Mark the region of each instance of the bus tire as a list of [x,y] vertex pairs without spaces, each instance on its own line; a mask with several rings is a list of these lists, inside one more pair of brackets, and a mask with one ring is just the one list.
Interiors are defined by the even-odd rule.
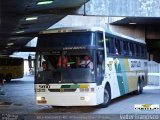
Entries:
[[136,95],[142,94],[143,92],[143,81],[139,79],[137,83],[137,90],[135,92]]
[[6,81],[9,82],[11,81],[12,77],[12,75],[11,74],[7,74],[5,78]]
[[101,109],[102,108],[104,108],[108,107],[109,103],[110,105],[111,97],[111,91],[109,85],[106,85],[105,89],[104,90],[104,99],[103,97],[104,100],[102,104],[100,104]]

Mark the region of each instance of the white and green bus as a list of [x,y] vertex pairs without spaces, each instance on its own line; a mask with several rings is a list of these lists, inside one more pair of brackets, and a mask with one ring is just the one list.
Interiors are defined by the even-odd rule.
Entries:
[[[144,41],[136,40],[132,38],[124,36],[117,35],[110,32],[105,32],[105,30],[97,27],[91,28],[62,28],[50,30],[43,31],[39,33],[37,45],[35,65],[36,72],[35,77],[35,88],[36,100],[38,105],[66,106],[92,106],[99,105],[102,107],[107,107],[112,99],[123,95],[132,92],[139,94],[143,93],[143,88],[147,83],[147,55],[146,46]],[[86,66],[81,66],[80,62],[85,56],[89,56],[90,60],[92,63],[93,67],[92,69]],[[41,70],[43,60],[47,62],[48,70],[43,71]]]

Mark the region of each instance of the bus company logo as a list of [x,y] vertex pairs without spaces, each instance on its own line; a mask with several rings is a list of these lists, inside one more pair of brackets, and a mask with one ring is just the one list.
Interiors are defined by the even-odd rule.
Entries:
[[134,68],[141,67],[141,62],[139,61],[131,61],[131,68]]
[[137,110],[141,110],[148,111],[153,110],[151,111],[156,110],[160,110],[160,108],[158,104],[136,104],[135,106],[134,104],[134,109]]

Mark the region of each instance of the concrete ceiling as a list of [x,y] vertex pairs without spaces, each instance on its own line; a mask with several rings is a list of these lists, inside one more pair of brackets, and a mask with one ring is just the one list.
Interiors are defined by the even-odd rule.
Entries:
[[[50,4],[42,5],[37,5],[38,1],[39,2],[43,0],[1,0],[0,3],[0,47],[0,54],[10,54],[14,51],[17,50],[21,50],[26,44],[28,42],[34,37],[37,36],[37,33],[42,30],[46,29],[57,22],[63,18],[68,14],[71,13],[80,7],[84,4],[90,0],[52,0],[54,1]],[[36,17],[39,19],[28,21],[25,19],[30,17]],[[9,43],[15,43],[11,46],[8,46]]]
[[[111,23],[112,25],[125,26],[130,27],[137,26],[144,27],[145,31],[145,37],[147,45],[148,51],[148,52],[157,54],[157,52],[160,52],[160,17],[135,17],[137,18],[133,17],[127,17],[123,19],[115,22]],[[160,59],[159,60],[160,62]]]
[[[10,54],[14,51],[17,50],[24,50],[24,46],[34,37],[36,37],[39,31],[46,29],[57,22],[63,18],[68,14],[71,14],[84,4],[90,0],[54,0],[52,4],[46,5],[37,5],[38,2],[43,0],[1,0],[0,3],[0,23],[1,21],[0,28],[0,54]],[[111,23],[111,24],[116,25],[122,25],[132,26],[128,23],[135,23],[140,26],[145,26],[147,31],[147,29],[151,29],[156,28],[156,31],[160,31],[160,18],[142,17],[136,17],[138,18],[132,17],[127,17],[123,19],[122,20]],[[35,17],[35,15],[38,19],[37,20],[29,21],[26,20],[26,18],[33,17]],[[15,43],[11,46],[8,46],[9,43]]]

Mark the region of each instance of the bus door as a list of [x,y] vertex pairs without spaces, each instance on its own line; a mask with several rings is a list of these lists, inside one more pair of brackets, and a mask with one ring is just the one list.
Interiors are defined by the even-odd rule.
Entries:
[[104,60],[104,52],[100,50],[99,49],[96,53],[96,70],[95,68],[96,72],[96,83],[99,85],[101,85],[104,78],[104,70],[105,72],[104,67],[105,69],[104,65],[105,67]]

